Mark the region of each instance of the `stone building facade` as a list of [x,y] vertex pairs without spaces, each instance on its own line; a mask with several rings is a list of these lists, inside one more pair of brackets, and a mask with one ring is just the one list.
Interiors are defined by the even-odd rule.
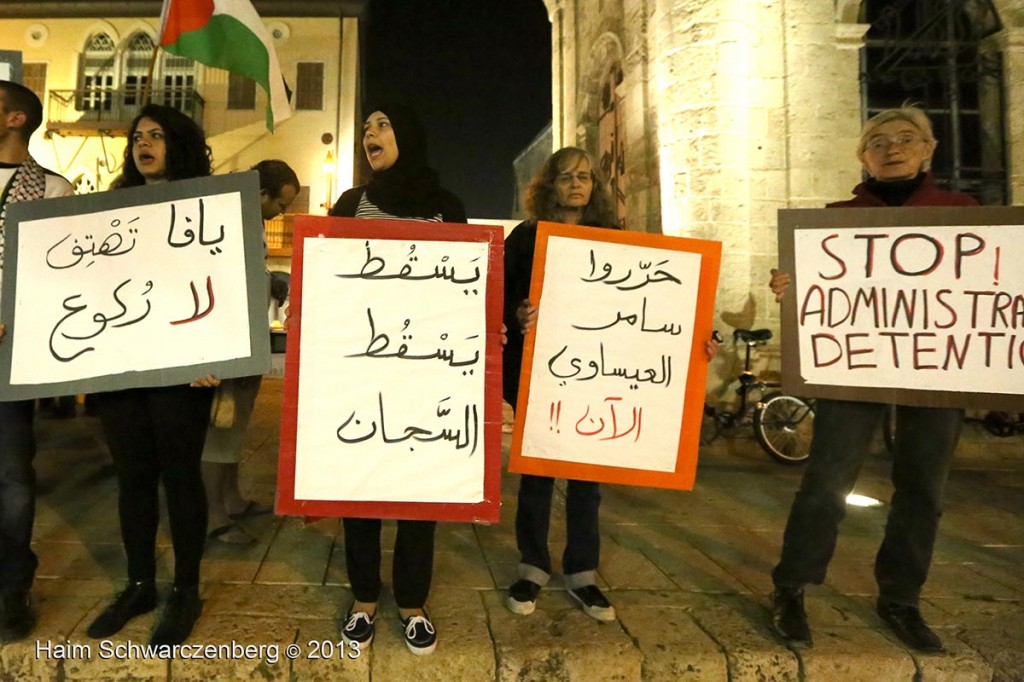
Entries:
[[[160,52],[153,74],[153,101],[177,107],[202,124],[213,153],[216,174],[248,169],[263,158],[282,158],[296,170],[304,189],[293,206],[294,212],[324,213],[340,188],[352,186],[358,151],[359,22],[366,0],[256,1],[256,6],[273,41],[286,82],[293,88],[293,116],[277,125],[272,135],[265,126],[266,95],[252,83],[233,79],[228,73]],[[161,3],[157,0],[87,0],[76,2],[4,0],[0,5],[0,32],[3,48],[21,52],[26,85],[38,92],[44,104],[44,124],[32,139],[30,149],[41,164],[66,176],[80,193],[105,189],[120,172],[128,125],[142,104],[141,90],[158,37]]]
[[[776,215],[781,208],[816,207],[847,196],[862,176],[854,151],[864,110],[860,79],[861,51],[869,24],[861,23],[862,3],[855,0],[544,0],[552,23],[553,148],[575,144],[597,154],[616,181],[628,229],[719,240],[724,247],[716,307],[716,327],[778,327],[778,307],[766,286],[770,269],[777,262]],[[1024,0],[993,0],[1001,29],[985,39],[982,49],[1002,52],[1007,191],[1011,203],[1024,203]],[[725,379],[733,369],[717,368]]]

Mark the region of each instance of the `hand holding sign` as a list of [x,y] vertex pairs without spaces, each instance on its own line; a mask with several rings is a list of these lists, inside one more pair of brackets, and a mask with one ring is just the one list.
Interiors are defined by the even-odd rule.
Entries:
[[196,380],[199,385],[212,385],[213,378],[260,374],[270,367],[257,174],[240,173],[129,188],[121,191],[11,205],[5,230],[7,249],[3,290],[5,314],[13,316],[17,331],[0,351],[0,396],[16,399],[147,386],[182,384]]
[[[562,478],[678,488],[692,488],[707,365],[718,345],[709,339],[720,243],[652,235],[542,223],[537,228],[536,262],[529,300],[517,309],[517,322],[535,331],[527,336],[510,465],[510,471]],[[542,300],[546,313],[541,319],[531,302]]]
[[790,274],[774,268],[770,270],[771,277],[769,286],[775,295],[775,301],[781,301],[791,282],[791,278]]

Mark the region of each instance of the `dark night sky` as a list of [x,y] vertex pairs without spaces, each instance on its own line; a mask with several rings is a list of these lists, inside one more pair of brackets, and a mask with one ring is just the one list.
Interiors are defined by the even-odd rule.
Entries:
[[430,163],[440,172],[442,184],[462,199],[471,218],[509,217],[514,193],[512,161],[550,120],[551,114],[551,28],[542,0],[370,0],[367,21],[363,25],[364,96],[399,96],[416,109],[427,129]]

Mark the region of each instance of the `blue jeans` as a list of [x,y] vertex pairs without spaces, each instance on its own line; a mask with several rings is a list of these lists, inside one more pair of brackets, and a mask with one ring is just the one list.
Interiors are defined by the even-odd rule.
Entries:
[[[892,469],[893,494],[883,541],[876,557],[875,574],[881,600],[916,606],[930,566],[951,459],[960,436],[964,413],[961,409],[898,406],[896,443]],[[852,490],[874,433],[889,406],[877,403],[818,400],[809,460],[785,529],[781,559],[771,575],[776,586],[795,587],[823,582],[836,545],[839,524],[845,515],[846,497]]]
[[0,594],[5,595],[30,590],[38,561],[30,546],[35,512],[36,479],[32,463],[36,449],[33,429],[34,401],[0,402]]
[[[598,525],[598,514],[600,502],[600,489],[596,482],[567,480],[566,506],[567,542],[562,561],[563,573],[567,588],[572,589],[595,583],[595,570],[599,565],[600,539]],[[552,570],[548,539],[554,479],[525,474],[521,476],[516,517],[516,530],[517,546],[521,554],[519,576],[541,585],[546,584]]]

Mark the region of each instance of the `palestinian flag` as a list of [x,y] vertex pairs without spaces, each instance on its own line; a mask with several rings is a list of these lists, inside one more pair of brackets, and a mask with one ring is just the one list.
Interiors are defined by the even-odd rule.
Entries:
[[167,52],[192,59],[205,65],[248,77],[260,85],[268,96],[266,127],[273,132],[274,124],[292,116],[279,63],[271,38],[250,0],[164,0],[161,17],[160,46]]

